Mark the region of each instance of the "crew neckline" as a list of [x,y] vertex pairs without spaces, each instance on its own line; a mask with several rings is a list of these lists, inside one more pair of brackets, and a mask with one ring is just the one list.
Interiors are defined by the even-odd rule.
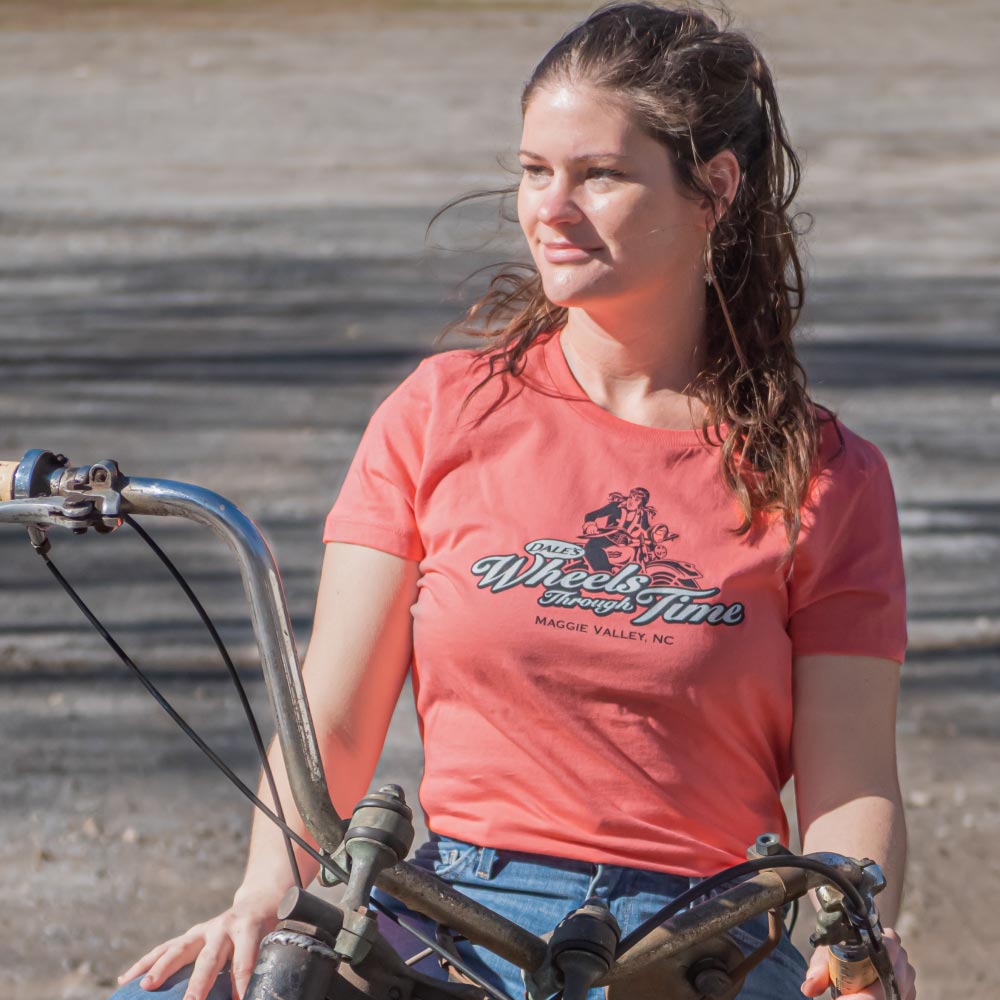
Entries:
[[[681,429],[653,427],[632,422],[619,417],[594,402],[576,379],[565,356],[561,342],[561,330],[547,336],[540,347],[544,367],[552,384],[580,414],[591,422],[610,429],[665,446],[710,448],[700,428]],[[720,430],[724,438],[728,426],[722,423]]]

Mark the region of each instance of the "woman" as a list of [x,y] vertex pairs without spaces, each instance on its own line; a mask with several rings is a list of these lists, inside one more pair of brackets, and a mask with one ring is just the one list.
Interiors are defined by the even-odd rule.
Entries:
[[[878,900],[886,927],[896,920],[906,841],[894,757],[894,708],[906,633],[899,535],[888,469],[876,449],[810,403],[791,341],[803,291],[789,206],[799,178],[767,66],[749,41],[698,13],[642,3],[605,7],[555,45],[525,86],[518,214],[535,267],[502,273],[469,317],[489,340],[482,352],[450,351],[425,361],[374,415],[325,529],[327,546],[305,676],[323,751],[336,763],[334,801],[344,814],[367,789],[410,660],[427,759],[420,799],[435,837],[415,857],[467,893],[542,933],[593,893],[606,898],[625,933],[695,881],[740,860],[757,833],[788,832],[778,793],[794,773],[804,851],[830,850],[880,861],[891,886]],[[122,976],[154,991],[168,982],[188,1000],[220,996],[245,989],[261,939],[290,880],[280,835],[258,820],[243,883],[228,911],[151,951]],[[635,517],[623,488],[678,530],[672,554],[698,567],[698,577],[659,585],[634,561],[601,569],[582,557],[598,532]],[[787,940],[746,979],[744,1000],[821,994],[828,984],[823,951],[806,962]],[[522,992],[517,969],[467,948],[466,957],[515,997]],[[886,934],[905,998],[915,998],[912,969],[892,930]],[[749,950],[765,933],[759,924],[740,931],[739,942]],[[614,511],[586,520],[610,493],[622,497]]]

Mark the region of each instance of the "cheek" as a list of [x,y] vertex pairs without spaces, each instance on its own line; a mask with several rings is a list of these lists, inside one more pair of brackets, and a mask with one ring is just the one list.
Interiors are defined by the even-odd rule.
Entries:
[[517,218],[523,233],[528,237],[534,227],[535,215],[532,198],[523,181],[518,187],[516,205]]
[[617,200],[607,198],[601,203],[595,202],[593,210],[595,223],[605,232],[608,243],[616,247],[623,256],[635,255],[639,264],[646,262],[652,267],[656,261],[662,266],[665,261],[679,256],[686,257],[692,245],[699,242],[695,229],[692,212],[687,205],[679,206],[672,200],[659,197],[646,190],[633,197]]

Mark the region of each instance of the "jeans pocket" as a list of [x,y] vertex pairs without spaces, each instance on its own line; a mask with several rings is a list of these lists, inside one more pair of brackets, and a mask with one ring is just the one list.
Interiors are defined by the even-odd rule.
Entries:
[[465,871],[476,867],[481,847],[450,838],[433,836],[430,840],[419,846],[411,859],[416,866],[432,872],[442,878],[449,879],[457,877]]

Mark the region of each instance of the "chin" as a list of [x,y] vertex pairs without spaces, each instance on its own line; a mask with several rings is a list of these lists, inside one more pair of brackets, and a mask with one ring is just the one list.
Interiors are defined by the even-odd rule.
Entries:
[[584,306],[615,298],[614,291],[600,283],[575,283],[546,280],[543,275],[543,291],[550,302],[559,307],[567,308]]

